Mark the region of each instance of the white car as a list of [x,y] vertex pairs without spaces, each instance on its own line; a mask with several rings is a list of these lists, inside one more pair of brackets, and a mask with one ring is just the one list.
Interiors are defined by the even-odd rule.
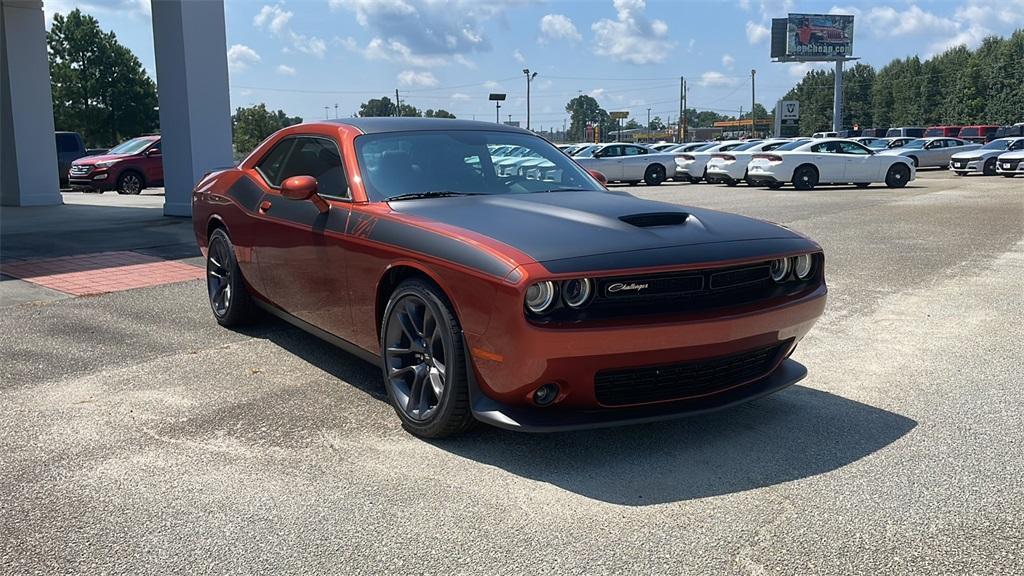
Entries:
[[961,176],[973,173],[981,173],[988,176],[997,175],[997,156],[1010,152],[1024,150],[1024,137],[1013,137],[993,140],[985,144],[978,149],[964,152],[959,152],[952,155],[949,166],[954,173]]
[[909,158],[916,168],[929,167],[947,168],[953,154],[980,148],[981,144],[971,143],[957,138],[943,137],[918,138],[907,143],[900,148],[879,152],[883,155],[898,155]]
[[1010,179],[1016,175],[1024,175],[1024,150],[1016,150],[1016,151],[1004,153],[998,156],[996,165],[997,169],[997,173],[1002,175]]
[[[708,183],[724,183],[730,186],[736,186],[738,182],[746,180],[747,172],[747,167],[754,153],[771,151],[793,142],[789,139],[773,139],[760,142],[749,142],[726,152],[714,153],[707,164],[706,179]],[[802,139],[798,141],[806,143],[807,139]]]
[[727,152],[752,141],[731,140],[733,141],[714,142],[709,143],[690,152],[675,155],[676,179],[697,183],[705,178],[707,165],[713,154],[720,152]]
[[820,184],[840,184],[853,183],[859,187],[866,187],[875,182],[884,182],[889,188],[901,188],[915,178],[916,170],[911,161],[905,156],[876,153],[859,143],[844,139],[819,139],[801,143],[789,150],[777,149],[771,152],[754,154],[748,166],[748,182],[776,189],[791,181],[797,190],[809,190]]
[[617,181],[635,184],[643,180],[646,184],[654,186],[659,185],[667,179],[674,177],[676,172],[675,155],[654,152],[644,146],[624,143],[613,143],[599,146],[589,158],[578,155],[572,158],[584,168],[601,172],[609,182]]
[[838,136],[837,132],[832,131],[830,132],[817,132],[812,134],[811,138],[814,139],[830,138],[834,138]]

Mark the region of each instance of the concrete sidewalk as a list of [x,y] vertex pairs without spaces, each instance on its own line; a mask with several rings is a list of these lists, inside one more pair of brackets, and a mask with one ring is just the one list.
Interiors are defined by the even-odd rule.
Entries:
[[195,242],[190,219],[163,216],[163,189],[154,189],[137,196],[120,196],[114,193],[94,194],[63,192],[64,205],[55,207],[4,207],[0,212],[0,306],[68,298],[70,294],[48,288],[4,274],[4,270],[16,262],[112,253],[132,252],[160,259],[202,265],[201,255]]

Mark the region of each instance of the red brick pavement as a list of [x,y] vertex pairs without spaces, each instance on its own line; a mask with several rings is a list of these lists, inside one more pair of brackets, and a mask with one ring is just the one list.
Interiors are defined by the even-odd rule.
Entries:
[[156,257],[129,251],[121,251],[79,255],[59,258],[6,262],[0,265],[0,273],[45,287],[77,296],[99,294],[204,278],[205,270],[185,263],[164,260]]

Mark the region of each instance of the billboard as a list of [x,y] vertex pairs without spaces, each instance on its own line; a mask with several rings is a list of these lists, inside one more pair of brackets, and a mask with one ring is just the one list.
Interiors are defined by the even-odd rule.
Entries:
[[[853,52],[854,17],[850,15],[816,14],[789,14],[786,19],[785,50],[782,56],[781,38],[773,33],[773,43],[772,56],[784,60],[794,61],[809,60],[825,60],[850,57]],[[778,25],[773,21],[773,31],[781,32],[781,23],[782,19],[778,19]]]

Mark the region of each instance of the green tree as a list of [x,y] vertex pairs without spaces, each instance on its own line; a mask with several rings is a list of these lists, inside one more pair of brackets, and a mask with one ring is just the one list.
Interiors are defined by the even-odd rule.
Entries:
[[361,104],[358,114],[361,117],[380,117],[395,116],[395,104],[389,97],[385,96],[379,99],[372,99]]
[[597,125],[603,125],[608,123],[610,119],[606,111],[603,110],[595,99],[588,95],[581,95],[570,100],[566,105],[565,109],[570,115],[570,124],[569,133],[581,141],[585,140],[585,129],[588,124]]
[[445,118],[454,119],[457,117],[455,115],[442,109],[435,110],[429,109],[424,113],[424,117],[433,118]]
[[302,117],[289,117],[281,110],[274,112],[269,111],[265,104],[261,103],[247,108],[239,107],[232,117],[232,125],[233,145],[236,157],[243,157],[247,155],[269,136],[275,132],[288,126],[302,122]]
[[630,118],[622,124],[622,128],[626,130],[637,129],[642,128],[641,124],[634,119]]
[[47,35],[49,67],[56,130],[79,131],[89,147],[108,147],[124,140],[156,129],[159,123],[156,86],[146,73],[137,57],[117,41],[114,32],[103,32],[96,19],[77,9],[65,15],[55,14],[52,26]]
[[648,126],[648,130],[654,131],[661,130],[665,130],[666,126],[663,120],[659,116],[655,116],[650,122]]

